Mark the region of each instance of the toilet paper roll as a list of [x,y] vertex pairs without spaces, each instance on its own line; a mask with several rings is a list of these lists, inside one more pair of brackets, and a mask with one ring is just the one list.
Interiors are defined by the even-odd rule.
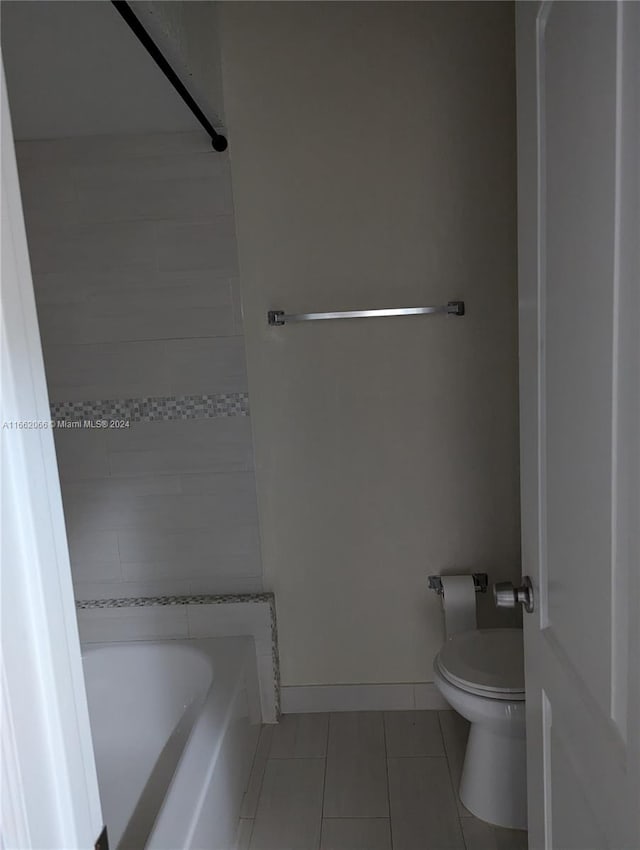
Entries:
[[472,630],[477,628],[476,609],[476,600],[474,583],[471,575],[441,576],[443,591],[443,603],[445,619],[445,631],[447,639],[460,632]]

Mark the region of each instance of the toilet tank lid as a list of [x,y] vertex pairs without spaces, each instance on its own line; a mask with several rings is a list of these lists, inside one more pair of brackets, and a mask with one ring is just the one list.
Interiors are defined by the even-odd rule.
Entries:
[[476,630],[457,634],[447,641],[439,653],[438,659],[440,668],[462,684],[467,684],[473,687],[506,693],[521,693],[525,690],[524,669],[523,634],[521,629],[504,628],[500,629]]

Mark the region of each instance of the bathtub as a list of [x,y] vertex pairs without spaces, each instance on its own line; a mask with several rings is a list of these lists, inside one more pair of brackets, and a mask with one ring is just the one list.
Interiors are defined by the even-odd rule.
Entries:
[[112,850],[234,850],[241,802],[246,788],[260,728],[260,715],[254,639],[239,637],[198,640],[144,641],[87,646],[83,650],[83,663],[102,808]]

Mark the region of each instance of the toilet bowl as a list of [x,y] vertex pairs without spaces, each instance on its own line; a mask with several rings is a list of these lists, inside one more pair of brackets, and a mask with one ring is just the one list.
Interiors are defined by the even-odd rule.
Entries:
[[469,811],[481,819],[501,827],[527,829],[525,706],[524,671],[522,629],[476,629],[455,634],[445,643],[434,661],[435,683],[450,706],[471,723],[459,791],[460,799]]

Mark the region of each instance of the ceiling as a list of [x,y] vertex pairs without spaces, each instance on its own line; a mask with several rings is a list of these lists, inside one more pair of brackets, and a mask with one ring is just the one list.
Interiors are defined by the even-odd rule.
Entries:
[[105,134],[196,131],[199,124],[108,0],[3,0],[0,9],[3,53],[14,132],[16,139],[56,138]]

